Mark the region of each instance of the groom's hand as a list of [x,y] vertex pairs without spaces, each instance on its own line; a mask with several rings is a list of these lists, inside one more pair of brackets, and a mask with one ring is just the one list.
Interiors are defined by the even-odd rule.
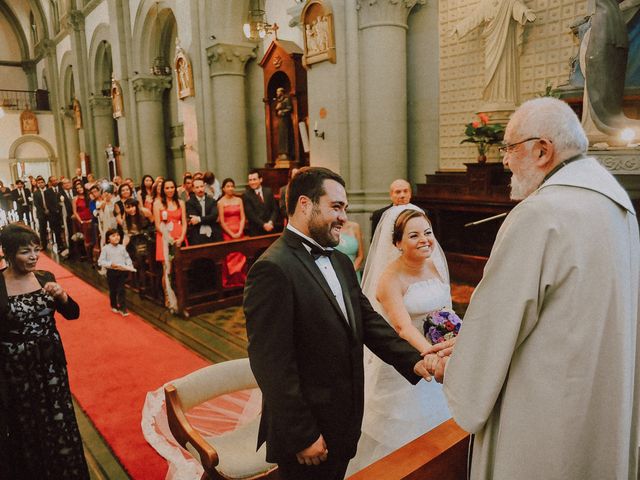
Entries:
[[432,377],[430,373],[424,360],[425,359],[418,361],[414,367],[414,373],[422,377],[427,381],[431,381]]
[[322,434],[318,438],[313,444],[296,454],[297,459],[300,464],[313,465],[318,465],[327,460],[328,450]]

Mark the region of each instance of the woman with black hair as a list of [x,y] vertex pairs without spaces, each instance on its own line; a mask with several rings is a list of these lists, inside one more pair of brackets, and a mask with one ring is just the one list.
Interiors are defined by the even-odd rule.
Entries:
[[7,446],[11,454],[4,457],[0,470],[2,478],[55,480],[62,479],[88,479],[89,475],[73,407],[67,372],[65,355],[54,317],[56,311],[69,320],[79,318],[79,306],[56,281],[52,273],[35,269],[41,249],[38,233],[24,225],[16,223],[6,226],[0,234],[0,242],[9,266],[0,272],[0,379],[4,384],[0,390],[0,410],[6,422],[0,440],[0,450],[5,451]]
[[138,191],[138,198],[141,205],[150,210],[152,209],[153,203],[153,188],[154,180],[151,175],[147,174],[143,176],[140,187]]

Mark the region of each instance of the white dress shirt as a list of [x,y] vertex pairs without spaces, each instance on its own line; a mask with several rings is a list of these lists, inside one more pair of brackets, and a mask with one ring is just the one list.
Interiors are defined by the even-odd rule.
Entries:
[[[321,255],[314,261],[327,282],[332,292],[335,297],[346,320],[348,321],[347,311],[341,285],[329,258],[328,256]],[[288,223],[286,228],[315,245],[322,249],[328,249],[320,245],[314,240],[298,230],[290,223]],[[303,245],[310,255],[311,248],[303,242]]]

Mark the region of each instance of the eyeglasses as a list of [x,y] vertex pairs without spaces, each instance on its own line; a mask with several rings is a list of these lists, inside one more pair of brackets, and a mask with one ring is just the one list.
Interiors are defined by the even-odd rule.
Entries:
[[510,144],[506,144],[498,148],[498,151],[502,154],[510,153],[516,146],[530,141],[536,140],[540,140],[542,138],[540,137],[532,137],[518,142]]

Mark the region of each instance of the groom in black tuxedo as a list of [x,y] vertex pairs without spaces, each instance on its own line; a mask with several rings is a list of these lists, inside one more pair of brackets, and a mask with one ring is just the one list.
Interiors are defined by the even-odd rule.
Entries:
[[289,185],[287,210],[291,219],[282,236],[260,258],[250,270],[245,287],[244,305],[249,343],[248,351],[252,370],[263,393],[263,407],[257,446],[267,442],[267,461],[278,463],[281,477],[286,480],[312,479],[323,480],[343,479],[349,460],[355,455],[362,422],[364,394],[363,343],[385,361],[391,364],[413,385],[428,374],[418,352],[398,336],[382,317],[375,312],[361,290],[351,261],[347,256],[331,248],[338,245],[341,227],[346,221],[347,198],[343,178],[328,169],[307,167],[300,170]]

